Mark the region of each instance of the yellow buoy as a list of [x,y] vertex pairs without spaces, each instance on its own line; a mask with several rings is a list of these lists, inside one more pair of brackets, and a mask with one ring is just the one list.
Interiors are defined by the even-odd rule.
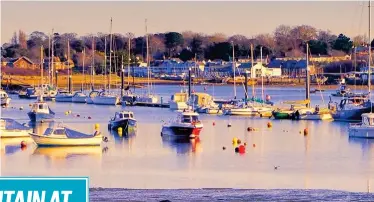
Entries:
[[121,126],[120,128],[119,126],[118,131],[119,136],[122,136],[123,131]]
[[233,144],[237,144],[238,138],[234,137],[232,141]]
[[65,115],[68,115],[69,114],[67,110],[65,113]]
[[272,123],[270,122],[268,122],[267,125],[268,128],[271,128],[272,127]]
[[94,127],[95,127],[95,130],[99,130],[100,126],[97,122]]

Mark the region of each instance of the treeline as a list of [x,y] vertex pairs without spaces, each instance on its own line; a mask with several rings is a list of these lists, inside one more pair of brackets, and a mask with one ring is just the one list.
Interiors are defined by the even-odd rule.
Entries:
[[[329,31],[319,30],[317,28],[307,25],[293,26],[281,25],[276,28],[272,34],[261,34],[251,38],[241,35],[228,36],[218,33],[211,35],[207,35],[190,31],[180,33],[176,32],[158,33],[148,35],[149,48],[150,59],[179,58],[184,61],[190,60],[195,58],[199,60],[208,59],[212,60],[219,59],[230,61],[232,54],[232,44],[234,45],[235,57],[248,57],[250,54],[250,46],[253,45],[255,58],[260,57],[260,49],[262,46],[262,51],[264,57],[300,57],[305,55],[306,47],[307,42],[313,55],[341,55],[350,54],[353,46],[368,45],[365,36],[361,35],[351,38],[343,34],[335,35]],[[96,65],[103,64],[105,48],[109,56],[110,36],[106,33],[98,33],[94,35],[79,36],[74,33],[53,33],[51,37],[45,33],[39,31],[35,31],[28,35],[21,30],[17,33],[15,33],[10,42],[2,45],[1,49],[1,53],[4,58],[13,58],[22,56],[26,56],[35,61],[40,60],[40,47],[44,46],[44,57],[49,57],[50,52],[49,47],[50,38],[53,38],[54,50],[54,56],[59,57],[61,61],[67,61],[67,43],[70,42],[70,57],[77,66],[81,65],[83,49],[87,58],[86,63],[94,56]],[[143,61],[146,55],[146,36],[140,36],[136,37],[130,33],[122,34],[114,33],[112,46],[114,51],[114,56],[113,61],[120,61],[123,57],[125,65],[129,60],[131,63]],[[128,53],[128,47],[130,44],[130,60]],[[374,39],[370,44],[374,47]],[[92,55],[93,47],[96,52]]]

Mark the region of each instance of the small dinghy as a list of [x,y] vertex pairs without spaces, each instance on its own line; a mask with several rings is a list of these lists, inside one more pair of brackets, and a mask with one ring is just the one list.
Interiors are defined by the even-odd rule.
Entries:
[[111,130],[117,130],[121,127],[123,131],[123,132],[130,133],[136,130],[137,126],[137,122],[135,118],[134,117],[134,113],[130,111],[119,111],[121,112],[116,112],[114,117],[112,117],[108,124],[108,128]]
[[202,122],[199,119],[199,114],[195,112],[185,111],[178,114],[177,118],[170,123],[163,125],[162,129],[161,136],[172,136],[178,138],[195,138],[199,136],[201,130],[202,130],[203,126]]
[[102,141],[103,141],[103,137],[99,131],[97,131],[93,134],[87,134],[83,133],[70,129],[66,127],[61,124],[55,125],[57,124],[54,124],[45,130],[44,134],[41,135],[33,133],[30,133],[30,135],[34,141],[38,146],[100,146]]
[[29,137],[29,133],[33,132],[32,131],[32,129],[12,119],[6,118],[1,118],[0,121],[0,136],[1,138],[20,137]]

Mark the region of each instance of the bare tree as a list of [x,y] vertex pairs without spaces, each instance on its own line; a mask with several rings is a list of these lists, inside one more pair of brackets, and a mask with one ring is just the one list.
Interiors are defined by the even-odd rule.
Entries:
[[18,39],[17,34],[18,33],[14,32],[13,37],[11,39],[11,44],[15,45],[18,44]]
[[282,52],[284,53],[292,49],[292,39],[291,32],[292,28],[290,26],[286,25],[280,25],[275,29],[274,34],[275,41],[277,46],[276,51],[278,52]]
[[23,49],[27,49],[27,41],[25,32],[24,32],[21,30],[19,30],[19,36],[18,34],[19,39],[19,41],[18,39],[21,48]]
[[208,36],[208,39],[209,43],[216,43],[223,42],[227,41],[227,36],[225,34],[221,33],[216,33],[210,36]]
[[276,41],[273,35],[269,34],[260,34],[255,37],[257,41],[259,44],[260,45],[264,46],[268,48],[273,52],[275,51],[276,45]]
[[357,47],[357,46],[361,46],[367,43],[368,39],[366,36],[367,35],[358,35],[354,37],[353,38],[353,45]]

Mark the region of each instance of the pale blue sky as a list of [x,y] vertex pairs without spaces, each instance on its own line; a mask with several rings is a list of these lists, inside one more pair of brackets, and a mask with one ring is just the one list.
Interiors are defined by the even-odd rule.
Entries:
[[49,33],[53,27],[56,32],[74,32],[80,35],[101,32],[109,32],[110,17],[113,17],[113,32],[118,33],[132,32],[139,36],[144,34],[144,19],[148,17],[148,30],[152,33],[158,32],[175,31],[181,32],[188,30],[210,34],[219,32],[227,35],[242,34],[249,37],[262,33],[272,33],[275,28],[281,24],[293,25],[308,24],[324,30],[328,29],[337,34],[342,32],[352,36],[359,34],[367,34],[368,18],[368,2],[358,1],[349,2],[341,1],[322,2],[318,1],[308,2],[304,1],[274,2],[256,2],[252,1],[242,2],[195,2],[172,2],[168,1],[160,2],[125,2],[115,1],[111,2],[85,1],[78,2],[70,1],[51,2],[36,1],[32,2],[10,1],[6,2],[1,1],[1,43],[9,42],[13,32],[21,29],[28,34],[36,30]]

